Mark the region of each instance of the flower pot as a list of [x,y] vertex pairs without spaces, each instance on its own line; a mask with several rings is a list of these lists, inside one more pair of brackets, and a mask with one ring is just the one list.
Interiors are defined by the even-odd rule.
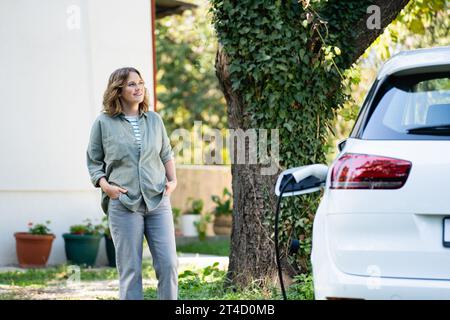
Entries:
[[218,215],[220,216],[215,216],[213,228],[215,234],[218,235],[231,235],[232,225],[232,216],[230,215]]
[[108,261],[108,265],[115,268],[116,266],[116,262],[115,247],[112,238],[111,238],[106,235],[105,236],[105,245]]
[[175,227],[175,236],[178,237],[183,236],[183,234],[182,230],[177,227],[176,229]]
[[19,232],[14,234],[16,241],[16,250],[19,266],[24,268],[33,267],[45,267],[47,263],[51,250],[53,240],[55,239],[55,235],[51,234],[45,235],[35,235],[25,232]]
[[185,214],[181,216],[181,220],[182,232],[184,236],[188,236],[196,237],[198,236],[198,232],[194,224],[194,222],[196,222],[200,221],[201,217],[200,215]]
[[97,256],[100,242],[102,235],[87,235],[71,234],[65,233],[63,237],[65,241],[65,249],[67,260],[74,264],[79,265],[94,266],[96,261]]

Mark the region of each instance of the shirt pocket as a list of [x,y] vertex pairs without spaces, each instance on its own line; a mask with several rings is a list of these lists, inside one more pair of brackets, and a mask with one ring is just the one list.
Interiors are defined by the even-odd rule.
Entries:
[[125,134],[115,134],[105,138],[103,142],[104,147],[105,159],[112,161],[116,161],[121,160],[127,156],[128,152],[127,142],[125,140]]

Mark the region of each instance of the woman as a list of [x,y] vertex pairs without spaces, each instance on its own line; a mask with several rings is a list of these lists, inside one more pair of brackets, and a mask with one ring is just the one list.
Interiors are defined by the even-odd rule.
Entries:
[[162,119],[157,113],[148,110],[148,97],[141,74],[135,68],[121,68],[111,74],[103,100],[104,109],[92,126],[87,153],[87,164],[93,186],[102,188],[101,208],[109,217],[109,224],[116,251],[116,260],[120,281],[120,299],[143,299],[142,284],[142,259],[143,237],[145,236],[151,252],[158,283],[158,298],[176,300],[178,295],[177,272],[177,258],[170,195],[175,189],[177,184],[173,154]]

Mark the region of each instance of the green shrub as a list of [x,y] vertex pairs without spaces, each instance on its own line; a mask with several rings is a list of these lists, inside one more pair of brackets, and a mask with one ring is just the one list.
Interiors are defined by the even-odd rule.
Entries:
[[295,300],[314,300],[314,292],[313,279],[312,274],[308,273],[309,274],[302,274],[298,275],[293,279],[295,279],[295,283],[289,287],[287,294],[288,294],[288,299]]
[[227,188],[224,188],[221,199],[218,195],[213,195],[211,198],[212,200],[216,205],[214,212],[215,216],[222,216],[220,215],[227,216],[232,215],[232,213],[231,194]]
[[198,234],[200,240],[203,241],[206,239],[206,233],[208,225],[212,220],[212,215],[208,213],[204,215],[203,215],[198,222],[194,222],[194,224],[197,230]]
[[202,212],[204,205],[204,204],[203,200],[199,199],[188,198],[188,202],[192,203],[191,204],[190,209],[185,213],[189,214],[200,215]]

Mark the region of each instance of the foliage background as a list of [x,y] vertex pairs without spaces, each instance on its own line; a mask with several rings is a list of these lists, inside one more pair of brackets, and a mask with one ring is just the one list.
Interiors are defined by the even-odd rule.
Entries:
[[[184,11],[181,15],[172,15],[156,21],[156,28],[157,96],[158,110],[165,121],[166,127],[169,134],[180,128],[191,130],[191,139],[210,133],[212,129],[220,129],[223,137],[226,135],[225,128],[227,128],[227,112],[225,100],[219,86],[215,73],[214,62],[217,49],[217,42],[211,22],[211,16],[208,10],[208,1],[197,0],[189,2],[198,5],[197,9]],[[179,154],[176,158],[178,164],[192,164],[194,148],[191,152]],[[202,148],[205,153],[217,148],[214,142],[204,142],[196,145]],[[224,143],[221,152],[223,164],[230,164],[229,155]],[[194,131],[194,121],[202,121],[200,131]],[[178,142],[173,139],[171,144]]]

